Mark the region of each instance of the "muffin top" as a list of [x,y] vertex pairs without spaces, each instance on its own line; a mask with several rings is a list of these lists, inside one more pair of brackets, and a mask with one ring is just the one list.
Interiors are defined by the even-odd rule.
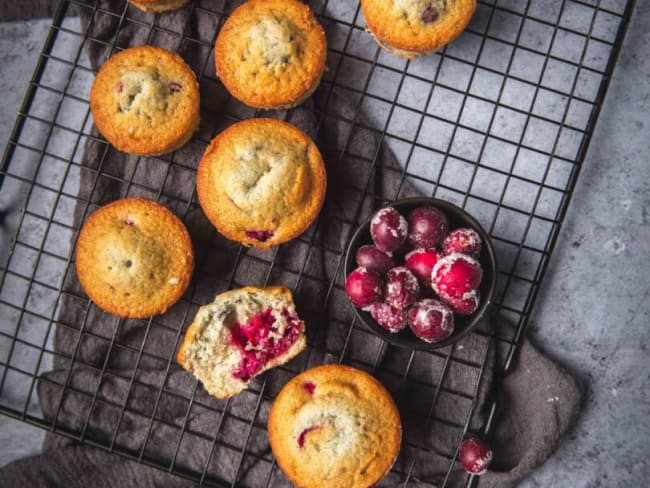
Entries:
[[215,62],[218,76],[232,95],[247,104],[259,108],[276,108],[293,106],[299,103],[315,89],[324,70],[326,55],[326,40],[325,33],[308,6],[297,0],[249,0],[234,11],[224,25],[217,38],[215,52]]
[[290,480],[298,486],[341,487],[369,487],[384,477],[393,465],[399,451],[401,440],[401,423],[399,414],[390,395],[380,383],[367,373],[347,366],[337,365],[325,365],[308,370],[292,379],[281,391],[274,402],[269,416],[268,427],[270,443],[279,465]]
[[206,150],[199,165],[197,177],[197,191],[200,203],[208,218],[219,231],[227,237],[247,245],[265,249],[293,238],[305,230],[317,216],[324,200],[326,184],[326,173],[322,158],[315,144],[306,134],[291,124],[272,119],[261,118],[243,121],[233,125],[217,136]]
[[101,308],[111,313],[124,317],[141,318],[162,313],[179,299],[189,284],[194,263],[192,243],[186,228],[180,220],[164,206],[154,201],[138,198],[128,198],[115,201],[95,211],[84,224],[79,235],[76,252],[76,269],[82,287],[93,301]]
[[139,46],[126,49],[112,56],[102,67],[96,77],[91,90],[90,105],[94,120],[99,130],[117,149],[134,154],[152,155],[164,153],[176,149],[186,142],[197,127],[199,119],[199,99],[198,84],[194,74],[181,57],[164,49],[151,46]]
[[370,30],[381,42],[386,43],[390,47],[408,51],[432,51],[447,44],[462,32],[471,18],[476,6],[476,0],[360,0],[366,21]]

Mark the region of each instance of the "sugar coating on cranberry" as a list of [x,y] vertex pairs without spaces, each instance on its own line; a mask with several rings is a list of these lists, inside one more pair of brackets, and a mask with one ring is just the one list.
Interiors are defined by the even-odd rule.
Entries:
[[414,334],[421,339],[429,343],[438,342],[446,338],[452,334],[454,329],[453,313],[449,307],[439,300],[433,299],[426,299],[416,302],[407,314],[407,320],[410,327]]
[[370,313],[374,320],[383,328],[392,333],[396,333],[404,329],[407,324],[405,311],[396,308],[384,302],[380,302],[372,305],[370,309]]
[[480,296],[478,290],[473,290],[466,293],[460,298],[445,297],[441,297],[444,302],[457,314],[462,315],[470,315],[478,308],[480,301]]
[[405,242],[408,232],[408,227],[406,219],[396,210],[392,207],[385,207],[376,212],[370,223],[370,233],[374,243],[378,249],[384,252],[391,252],[396,250]]
[[422,285],[429,287],[431,282],[431,275],[433,268],[437,262],[442,256],[440,253],[433,249],[418,248],[405,255],[405,266],[414,273]]
[[459,459],[465,470],[472,474],[481,475],[486,472],[491,462],[493,455],[491,450],[485,442],[476,437],[469,437],[464,439],[459,450]]
[[408,216],[407,222],[409,231],[408,238],[409,243],[415,248],[433,248],[439,245],[447,235],[449,230],[449,224],[446,215],[441,211],[434,207],[420,207],[411,211]]
[[358,267],[349,274],[346,280],[345,287],[346,294],[354,306],[360,308],[364,308],[369,306],[376,302],[380,301],[382,297],[382,280],[380,274],[362,267]]
[[380,251],[375,245],[366,245],[359,247],[355,255],[357,265],[376,272],[382,275],[395,266],[395,261],[390,254]]
[[431,279],[433,288],[441,297],[448,298],[461,298],[467,293],[477,289],[482,279],[482,268],[477,260],[463,254],[455,253],[444,257],[437,262],[432,271]]
[[403,266],[399,266],[389,270],[386,276],[383,295],[386,303],[393,307],[401,310],[411,305],[418,299],[420,288],[417,278],[409,269]]
[[481,249],[481,239],[479,235],[475,230],[468,228],[459,228],[450,232],[443,242],[443,251],[445,255],[456,253],[464,254],[478,259]]

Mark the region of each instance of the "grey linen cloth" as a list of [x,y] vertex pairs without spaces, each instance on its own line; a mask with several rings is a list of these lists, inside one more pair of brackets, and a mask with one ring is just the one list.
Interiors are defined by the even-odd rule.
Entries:
[[[355,127],[352,132],[348,120],[355,116],[364,121],[356,102],[323,85],[305,108],[264,114],[292,122],[316,138],[327,164],[329,188],[326,203],[316,225],[307,232],[310,240],[318,244],[310,249],[302,242],[287,243],[269,254],[251,250],[234,271],[230,265],[239,247],[218,236],[195,203],[186,206],[194,191],[194,172],[206,143],[192,142],[172,156],[146,159],[122,154],[100,141],[89,140],[86,146],[79,197],[91,202],[90,208],[80,201],[75,216],[77,227],[97,207],[127,195],[158,198],[180,215],[185,215],[197,252],[197,270],[190,291],[197,302],[206,303],[227,287],[295,282],[282,269],[297,269],[306,261],[304,274],[322,279],[304,278],[294,290],[298,309],[308,325],[309,350],[288,365],[256,379],[249,390],[226,402],[213,399],[172,359],[184,332],[178,327],[188,325],[196,310],[187,299],[152,321],[121,320],[87,305],[73,271],[67,277],[54,342],[54,369],[39,380],[38,393],[44,416],[72,432],[110,444],[124,453],[167,463],[179,469],[230,482],[238,471],[237,485],[260,486],[285,486],[289,484],[276,467],[271,473],[259,457],[270,457],[264,425],[273,397],[292,375],[306,368],[339,359],[336,353],[347,343],[343,361],[352,364],[361,358],[377,359],[379,370],[403,371],[409,352],[383,347],[380,340],[345,341],[349,322],[352,314],[342,294],[325,289],[336,273],[337,257],[325,249],[342,247],[351,230],[342,223],[368,215],[380,202],[363,194],[365,189],[390,199],[419,194],[412,185],[402,182],[402,170],[394,156],[384,148],[374,132]],[[448,371],[446,388],[478,395],[470,428],[480,432],[488,404],[495,398],[499,409],[491,441],[495,454],[494,468],[480,479],[479,487],[511,487],[550,455],[579,412],[582,393],[574,378],[523,338],[515,367],[503,377],[497,365],[503,364],[507,344],[492,337],[512,336],[509,324],[481,325],[482,334],[473,334],[463,340],[453,355],[478,364],[484,356],[488,363],[481,379],[476,377],[476,368],[459,368]],[[0,486],[111,486],[194,486],[191,481],[62,436],[47,434],[41,455],[18,461],[0,470]],[[408,384],[405,391],[396,387],[394,376],[378,376],[397,398],[409,445],[404,445],[396,466],[403,472],[414,466],[410,486],[434,486],[444,479],[450,459],[437,453],[453,454],[458,432],[437,421],[424,433],[422,426],[427,412],[413,412],[408,406],[431,403],[431,392]],[[195,46],[178,46],[173,39],[149,39],[139,23],[123,24],[116,44],[120,47],[151,42],[178,51],[198,73],[211,54]],[[227,124],[216,116],[230,102],[222,86],[202,81],[202,122],[198,137],[206,141]],[[95,69],[107,59],[118,17],[98,16],[89,24],[86,10],[81,8],[82,26],[90,26],[92,36],[110,44],[89,43],[88,53]],[[438,381],[445,357],[417,353],[410,376],[430,384]],[[159,17],[167,30],[197,32],[217,28],[190,17],[190,7]],[[456,398],[443,392],[438,399],[434,416],[462,425],[467,407],[460,408]],[[25,12],[43,12],[52,5],[46,2],[21,2],[21,7],[2,11],[8,19]],[[457,462],[447,482],[454,487],[466,478]],[[101,0],[103,9],[121,12],[123,1]],[[398,486],[404,479],[393,472],[379,486]],[[378,154],[376,167],[353,156]],[[412,444],[425,446],[418,456],[414,454]],[[275,265],[269,277],[267,267],[272,255]],[[239,457],[242,448],[256,456]],[[336,117],[322,117],[324,107]],[[249,435],[249,418],[257,419]],[[239,105],[243,117],[252,113]],[[329,35],[336,25],[325,25]],[[257,406],[259,390],[265,393]]]

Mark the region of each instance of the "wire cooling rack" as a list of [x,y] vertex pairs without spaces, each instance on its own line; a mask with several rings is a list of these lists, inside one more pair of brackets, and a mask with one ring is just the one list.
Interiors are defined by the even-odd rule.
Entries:
[[[124,48],[123,37],[128,31],[130,42],[161,44],[164,38],[184,54],[195,53],[193,65],[203,85],[223,91],[209,62],[217,30],[234,6],[230,1],[207,0],[190,2],[183,31],[172,28],[164,15],[144,15],[123,2],[62,1],[58,8],[3,158],[0,175],[4,195],[12,195],[13,207],[6,209],[5,228],[12,229],[7,253],[0,259],[0,411],[31,424],[209,485],[273,485],[285,483],[268,449],[252,449],[256,439],[265,444],[265,414],[277,391],[272,386],[314,363],[315,348],[325,362],[346,362],[375,373],[395,395],[405,421],[416,419],[417,428],[448,436],[444,448],[431,446],[407,428],[400,458],[385,484],[427,483],[444,486],[476,483],[455,463],[459,443],[469,426],[489,431],[496,407],[492,403],[483,417],[477,410],[483,375],[490,367],[492,331],[481,329],[456,346],[431,353],[414,353],[389,347],[356,323],[342,293],[343,251],[355,224],[365,217],[363,203],[369,197],[378,206],[402,195],[404,188],[453,201],[477,217],[493,238],[500,265],[494,315],[514,323],[511,333],[500,332],[495,340],[508,352],[498,360],[499,373],[509,371],[552,252],[582,164],[633,7],[633,1],[481,1],[469,28],[459,39],[434,56],[407,63],[380,50],[368,39],[358,2],[327,0],[311,5],[328,33],[328,69],[315,98],[322,102],[313,109],[317,133],[331,120],[348,127],[333,154],[348,165],[364,165],[372,171],[396,171],[398,184],[386,192],[371,182],[354,189],[361,197],[346,217],[335,217],[342,234],[333,240],[316,240],[319,224],[292,244],[267,254],[219,242],[214,246],[228,272],[216,278],[199,258],[193,287],[170,314],[139,323],[144,333],[137,346],[121,344],[116,338],[121,321],[105,336],[88,327],[97,310],[81,292],[66,288],[79,224],[74,218],[75,208],[86,215],[95,208],[92,193],[80,192],[79,182],[87,168],[81,156],[88,141],[106,143],[93,132],[87,96],[94,72],[84,49],[98,46],[111,52]],[[242,410],[204,395],[197,382],[189,392],[170,391],[165,380],[179,371],[172,358],[183,331],[197,307],[209,300],[214,292],[232,287],[269,282],[287,284],[299,295],[302,288],[314,282],[325,291],[319,303],[297,305],[317,315],[336,308],[313,340],[305,358],[268,373],[241,396],[250,408]],[[185,173],[193,182],[195,168],[174,157],[155,160],[165,169],[156,186],[137,175],[151,170],[149,160],[138,158],[127,174],[114,174],[106,168],[107,149],[91,169],[95,184],[105,178],[122,186],[124,196],[144,193],[171,205],[184,220],[199,207],[192,187],[185,193],[169,183]],[[56,328],[75,334],[78,343],[87,338],[103,341],[108,352],[104,364],[92,365],[101,383],[115,377],[128,383],[128,394],[119,400],[76,388],[70,376],[74,365],[87,365],[81,354],[66,355],[68,373],[58,380],[41,377],[63,353],[53,347]],[[164,358],[164,380],[149,390],[155,406],[145,413],[128,401],[133,390],[141,385],[135,373],[121,377],[108,367],[108,357],[119,352],[132,354],[136,370],[149,355],[147,339],[156,332],[167,333],[173,346]],[[37,406],[36,386],[43,380],[89,401],[81,426],[66,424],[60,411],[46,417]],[[183,466],[178,453],[187,438],[208,443],[210,453],[198,468]],[[114,432],[104,436],[90,428],[92,412],[103,405],[120,413]],[[354,135],[374,136],[380,148],[391,150],[400,167],[384,167],[380,152],[358,154]],[[178,436],[170,452],[153,454],[148,449],[152,431],[162,423]],[[227,97],[212,118],[230,122],[260,114]],[[143,421],[148,433],[136,447],[124,443],[118,432],[128,415]],[[82,324],[66,324],[59,319],[59,309],[64,299],[75,300],[86,312]],[[178,422],[164,422],[159,412],[169,395],[187,412]],[[191,422],[197,408],[215,415],[214,432],[197,432]],[[329,277],[313,273],[309,256],[317,249],[334,272]],[[192,142],[200,152],[221,127],[203,127]],[[238,282],[240,268],[258,268],[259,283]],[[99,22],[108,19],[109,37],[96,38],[89,26]],[[424,391],[429,401],[417,408],[407,400],[414,390]],[[333,96],[350,100],[351,111],[333,110]],[[452,403],[459,418],[443,418],[441,405]],[[423,358],[434,366],[432,377],[417,370]],[[473,378],[470,389],[460,389],[456,378]],[[217,469],[221,459],[234,459],[228,472]],[[425,468],[433,456],[443,461],[433,472]],[[80,23],[75,16],[80,9],[91,23]],[[225,433],[239,424],[237,440]],[[251,464],[262,478],[248,478]],[[191,30],[195,25],[213,25],[212,29]],[[217,283],[206,291],[199,284]]]

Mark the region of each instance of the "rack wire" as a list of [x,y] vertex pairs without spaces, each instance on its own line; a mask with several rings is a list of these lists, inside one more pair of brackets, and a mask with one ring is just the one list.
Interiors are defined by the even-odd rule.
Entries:
[[[634,1],[481,1],[467,32],[436,55],[407,63],[378,49],[367,35],[358,2],[331,0],[309,2],[328,33],[328,71],[310,105],[316,138],[322,142],[328,126],[346,128],[325,152],[330,165],[333,159],[353,171],[363,167],[365,178],[340,186],[356,198],[344,213],[326,211],[338,203],[331,191],[323,214],[313,228],[291,244],[263,253],[225,242],[211,234],[198,244],[198,267],[193,284],[180,303],[167,314],[144,321],[110,320],[74,285],[73,246],[82,221],[97,205],[101,187],[114,184],[122,195],[145,195],[165,202],[190,225],[200,211],[193,186],[197,158],[213,136],[230,123],[259,114],[229,97],[213,73],[212,47],[220,25],[234,7],[231,1],[195,0],[185,7],[183,28],[178,31],[165,15],[142,14],[124,2],[61,0],[3,157],[0,174],[3,191],[16,197],[5,224],[13,239],[0,263],[0,411],[34,425],[211,486],[286,484],[266,444],[265,418],[277,390],[291,375],[320,362],[346,362],[376,374],[396,397],[406,425],[401,455],[385,485],[428,483],[443,486],[477,483],[455,463],[459,443],[468,428],[490,431],[497,406],[486,398],[485,377],[510,371],[575,186],[633,8]],[[513,328],[480,329],[457,345],[435,352],[411,352],[390,347],[358,325],[342,293],[343,252],[354,227],[370,208],[412,192],[453,200],[478,218],[491,235],[498,255],[499,271],[494,317],[512,322]],[[296,361],[265,374],[235,400],[223,402],[208,397],[196,381],[186,390],[170,387],[169,379],[183,374],[172,358],[187,324],[197,307],[209,301],[215,292],[239,286],[282,282],[307,299],[297,305],[319,328],[311,330],[309,350]],[[92,128],[87,92],[95,72],[85,49],[108,53],[143,42],[177,49],[191,64],[201,81],[204,122],[189,146],[169,157],[127,159],[121,172],[108,164],[116,156]],[[37,387],[45,382],[61,396],[55,411],[45,415],[37,405]],[[66,394],[83,398],[82,422],[69,422],[64,407]],[[169,451],[152,451],[151,446],[159,429],[167,428],[176,440]],[[93,415],[100,409],[113,409],[116,421],[111,431],[96,428]],[[186,465],[182,456],[187,443],[207,446],[199,464]],[[74,372],[83,365],[99,379],[94,389],[78,387]],[[94,341],[106,351],[99,361],[91,361],[83,354],[84,341]],[[116,399],[103,395],[102,384],[113,381],[125,384],[126,394]],[[143,382],[140,369],[150,361],[159,361],[161,378]],[[140,421],[145,432],[137,442],[124,439],[122,427]],[[192,426],[198,413],[214,416],[214,429],[208,433]],[[134,368],[126,373],[111,369],[112,359],[123,354],[131,358]],[[73,351],[61,351],[54,346],[57,332],[75,337]],[[149,350],[150,340],[162,334],[170,339],[167,354]],[[73,305],[81,310],[81,323],[63,321],[61,309]],[[185,413],[171,422],[160,413],[172,401]],[[141,388],[154,400],[146,409],[131,402]],[[92,164],[82,155],[90,143],[101,149]],[[445,442],[433,444],[416,433],[433,430]],[[125,327],[139,332],[134,343],[121,341]],[[65,364],[60,376],[43,375],[55,364]],[[373,151],[359,151],[360,140],[374,140]],[[391,175],[389,188],[377,184],[377,174]],[[104,332],[92,326],[99,316],[110,325]],[[455,404],[456,418],[442,417],[449,403]],[[492,370],[495,346],[506,350]],[[393,154],[400,165],[387,164],[385,154]],[[422,406],[408,401],[415,396],[428,399]],[[99,35],[93,27],[102,23],[110,30]],[[155,179],[151,177],[154,165],[163,169]],[[217,97],[217,109],[205,100]],[[88,190],[79,181],[93,182]]]

